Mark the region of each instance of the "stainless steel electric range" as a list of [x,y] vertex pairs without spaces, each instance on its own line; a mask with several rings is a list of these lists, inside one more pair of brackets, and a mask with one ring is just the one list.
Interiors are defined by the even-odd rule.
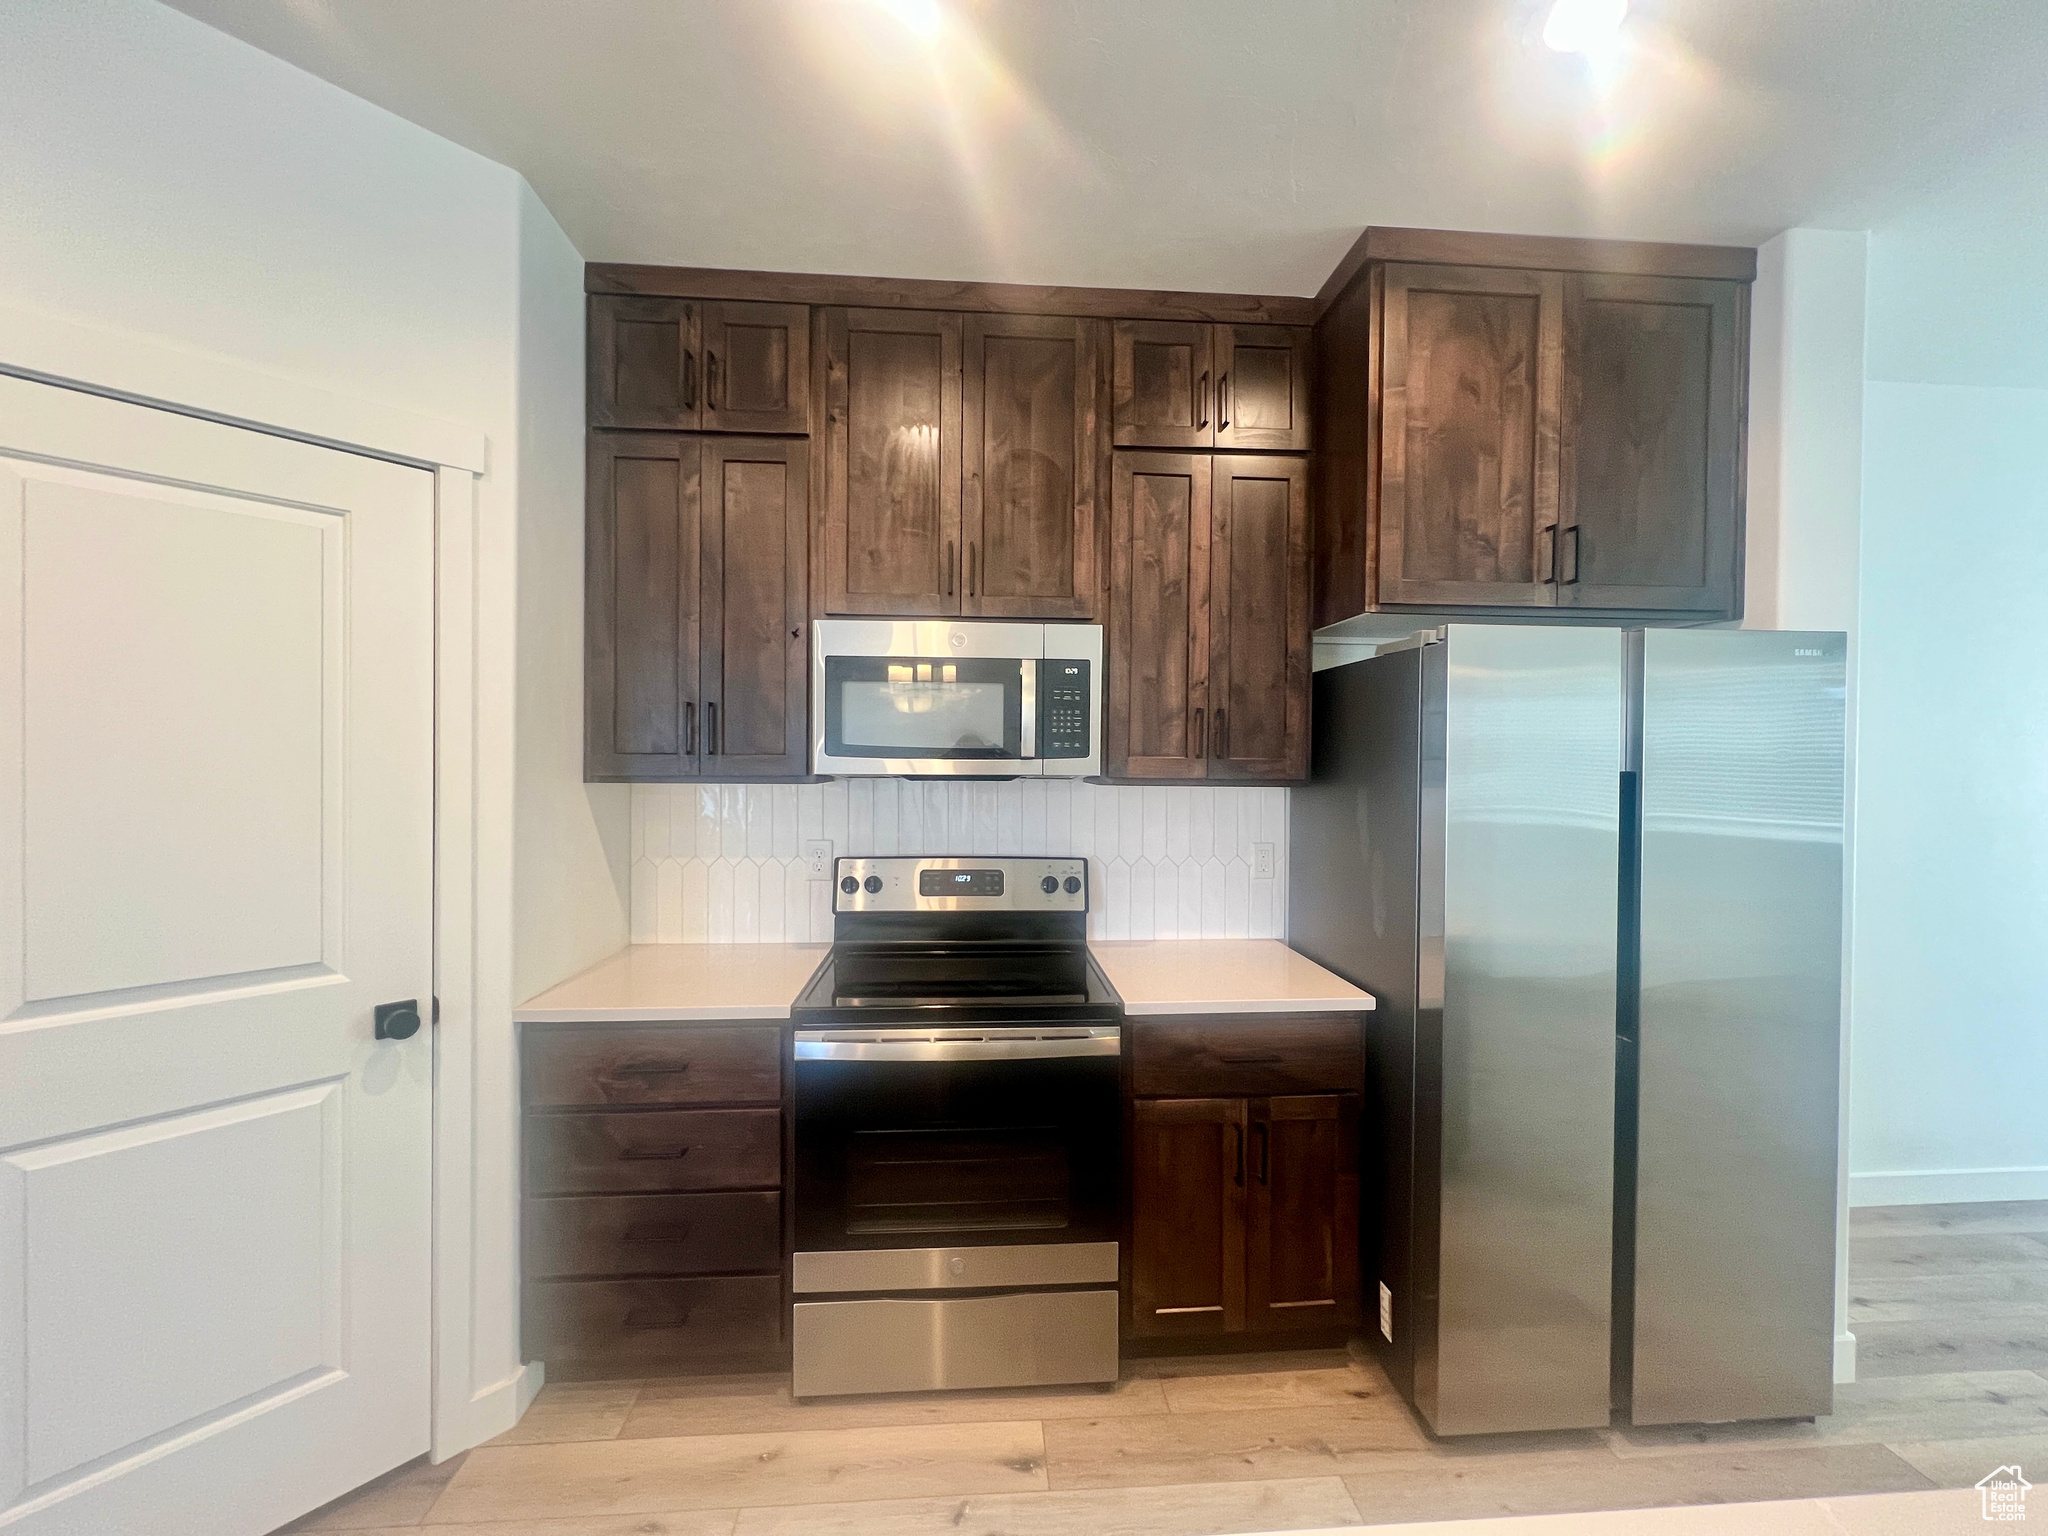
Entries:
[[795,1107],[793,1392],[800,1397],[870,1392],[1107,1382],[1117,1378],[1121,1001],[1087,953],[1088,878],[1085,859],[888,857],[836,861],[834,950],[793,1006]]

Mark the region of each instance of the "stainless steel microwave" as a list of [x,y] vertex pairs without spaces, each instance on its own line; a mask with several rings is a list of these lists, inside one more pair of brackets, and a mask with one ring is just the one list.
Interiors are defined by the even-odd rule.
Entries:
[[1100,772],[1103,633],[1100,625],[967,620],[822,619],[815,622],[811,699],[813,771],[821,774],[997,777],[1094,775]]

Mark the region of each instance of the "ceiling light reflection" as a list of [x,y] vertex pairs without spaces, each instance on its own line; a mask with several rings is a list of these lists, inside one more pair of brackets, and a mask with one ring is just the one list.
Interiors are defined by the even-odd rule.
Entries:
[[1628,9],[1627,0],[1555,0],[1542,31],[1543,42],[1554,51],[1594,55],[1611,51],[1617,43]]

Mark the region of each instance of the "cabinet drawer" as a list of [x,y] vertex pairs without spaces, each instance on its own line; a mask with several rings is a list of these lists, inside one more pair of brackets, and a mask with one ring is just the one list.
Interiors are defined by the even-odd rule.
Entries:
[[775,1369],[787,1359],[781,1276],[685,1279],[535,1281],[526,1285],[523,1330],[526,1356],[543,1360],[550,1380],[636,1378],[661,1375]]
[[781,1114],[776,1108],[747,1110],[574,1112],[528,1116],[525,1126],[528,1194],[676,1191],[777,1187],[781,1181]]
[[1363,1073],[1361,1030],[1357,1015],[1198,1017],[1133,1020],[1127,1024],[1133,1060],[1133,1093],[1142,1096],[1243,1096],[1318,1091],[1359,1091]]
[[776,1026],[701,1027],[686,1025],[527,1027],[524,1039],[525,1096],[528,1107],[734,1103],[779,1103],[781,1096],[781,1029]]
[[673,1275],[781,1270],[781,1197],[772,1191],[723,1193],[562,1196],[529,1200],[524,1211],[525,1274],[530,1280],[582,1276]]

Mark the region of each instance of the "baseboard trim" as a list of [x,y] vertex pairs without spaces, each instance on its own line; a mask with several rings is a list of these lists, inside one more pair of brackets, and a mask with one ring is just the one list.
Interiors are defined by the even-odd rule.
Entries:
[[436,1464],[511,1429],[531,1404],[544,1382],[544,1363],[535,1360],[503,1380],[474,1393],[446,1443],[438,1434],[429,1459]]
[[1896,1205],[2048,1200],[2048,1166],[1852,1173],[1849,1179],[1849,1202],[1852,1207]]
[[1836,1336],[1834,1347],[1833,1370],[1833,1381],[1836,1386],[1855,1383],[1857,1364],[1857,1342],[1854,1333],[1845,1330]]

